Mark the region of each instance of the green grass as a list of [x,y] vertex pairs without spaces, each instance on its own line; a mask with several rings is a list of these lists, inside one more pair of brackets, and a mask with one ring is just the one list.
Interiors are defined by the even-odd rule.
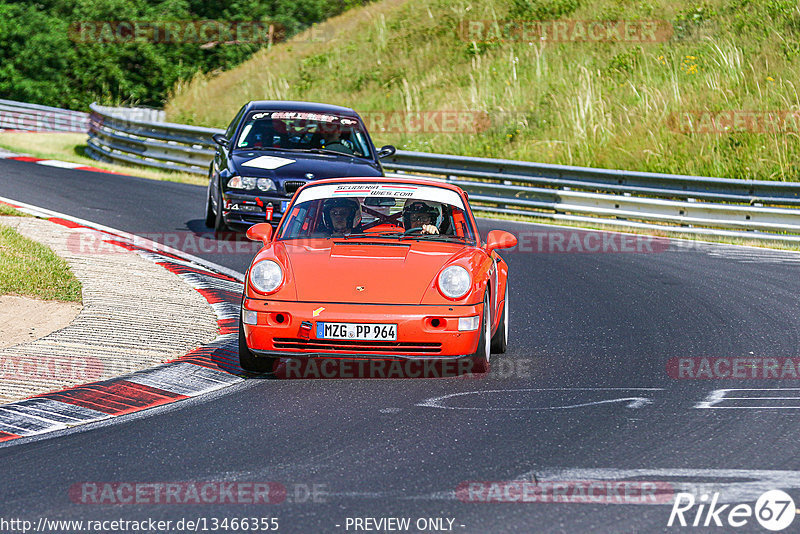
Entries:
[[75,278],[66,262],[47,247],[24,237],[11,227],[0,225],[0,295],[17,295],[34,297],[45,300],[55,300],[81,303],[81,283]]
[[[597,167],[737,178],[797,181],[800,174],[800,127],[789,132],[705,134],[678,132],[674,113],[733,110],[800,110],[797,82],[800,75],[800,10],[792,0],[702,0],[689,3],[661,0],[484,0],[387,0],[343,13],[319,26],[318,35],[335,35],[331,42],[315,43],[298,39],[263,50],[238,67],[215,76],[200,76],[176,87],[166,107],[169,121],[224,127],[244,102],[255,99],[293,99],[327,102],[351,107],[360,112],[399,111],[472,110],[488,114],[488,128],[478,133],[441,133],[425,134],[371,131],[376,144],[392,143],[403,149]],[[509,19],[622,20],[667,20],[675,31],[667,42],[468,42],[458,26],[468,21]]]
[[5,204],[0,203],[0,216],[11,216],[26,217],[30,217],[30,215],[24,213],[19,211],[12,207]]
[[179,172],[163,171],[135,166],[127,166],[107,163],[90,158],[85,154],[87,135],[79,133],[52,133],[38,132],[34,133],[20,132],[0,132],[0,147],[14,152],[18,152],[45,159],[56,159],[103,169],[118,173],[152,179],[173,181],[198,185],[207,185],[208,181],[207,177]]

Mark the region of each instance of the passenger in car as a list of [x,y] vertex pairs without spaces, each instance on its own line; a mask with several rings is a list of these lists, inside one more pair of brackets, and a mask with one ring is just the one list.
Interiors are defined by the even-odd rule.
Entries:
[[325,226],[323,233],[334,236],[362,232],[360,204],[355,200],[347,198],[327,199],[323,205],[323,222]]
[[439,234],[439,230],[436,225],[436,221],[439,216],[439,212],[437,208],[425,202],[416,200],[406,202],[408,203],[404,206],[403,215],[404,226],[407,231],[413,228],[421,228],[421,233],[426,234]]

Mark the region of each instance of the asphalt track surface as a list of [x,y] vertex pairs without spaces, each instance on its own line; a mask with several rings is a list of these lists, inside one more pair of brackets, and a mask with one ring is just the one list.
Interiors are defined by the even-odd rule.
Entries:
[[[376,380],[299,380],[253,379],[205,397],[1,447],[0,518],[85,520],[278,517],[281,532],[357,532],[347,518],[410,517],[412,532],[435,532],[414,528],[418,518],[451,518],[453,532],[651,532],[664,530],[766,532],[752,517],[742,528],[667,527],[671,506],[609,503],[463,502],[453,492],[468,481],[584,481],[607,477],[672,484],[677,489],[696,484],[722,502],[751,504],[766,489],[784,489],[800,505],[800,399],[794,401],[800,382],[790,379],[676,380],[666,374],[670,357],[800,357],[800,281],[797,255],[712,246],[683,247],[671,242],[667,250],[650,253],[507,253],[511,291],[509,352],[493,361],[493,372],[486,378]],[[0,195],[137,234],[206,231],[201,220],[205,189],[201,187],[0,160]],[[71,501],[70,488],[84,482],[197,482],[279,482],[287,489],[288,499],[278,504],[82,504]],[[243,273],[250,259],[249,254],[197,254]],[[782,397],[757,401],[727,400],[701,407],[715,389],[781,389],[716,394],[731,397]],[[484,235],[489,225],[518,232],[557,230],[513,223],[481,221]],[[306,494],[316,484],[317,498]],[[798,531],[799,517],[788,531]]]

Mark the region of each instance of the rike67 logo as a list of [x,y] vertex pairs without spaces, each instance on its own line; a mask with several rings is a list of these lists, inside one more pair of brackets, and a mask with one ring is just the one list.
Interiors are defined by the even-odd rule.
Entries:
[[715,527],[732,527],[737,528],[750,524],[753,518],[764,528],[770,531],[782,531],[791,525],[797,512],[794,499],[782,490],[771,490],[762,494],[757,500],[754,507],[749,504],[718,504],[719,493],[714,493],[709,502],[709,495],[705,494],[696,499],[694,495],[689,493],[680,493],[676,494],[672,509],[667,526]]

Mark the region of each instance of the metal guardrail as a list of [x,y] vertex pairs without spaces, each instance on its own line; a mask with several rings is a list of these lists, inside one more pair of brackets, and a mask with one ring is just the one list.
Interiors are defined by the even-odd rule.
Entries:
[[[473,209],[490,214],[522,215],[541,219],[657,229],[690,234],[733,236],[748,238],[800,242],[800,183],[701,177],[602,169],[403,151],[382,160],[386,170],[399,174],[413,174],[448,180],[469,192]],[[127,119],[110,113],[100,106],[93,105],[89,125],[89,153],[96,158],[117,162],[206,175],[215,149],[211,136],[224,130],[169,123]]]
[[66,132],[87,133],[89,114],[52,107],[0,99],[0,130],[30,131],[45,132]]
[[220,129],[206,128],[163,122],[137,120],[125,117],[92,103],[89,127],[88,153],[94,158],[118,163],[140,165],[167,170],[207,175],[209,165],[213,157],[215,145],[211,138],[212,134],[225,132]]

